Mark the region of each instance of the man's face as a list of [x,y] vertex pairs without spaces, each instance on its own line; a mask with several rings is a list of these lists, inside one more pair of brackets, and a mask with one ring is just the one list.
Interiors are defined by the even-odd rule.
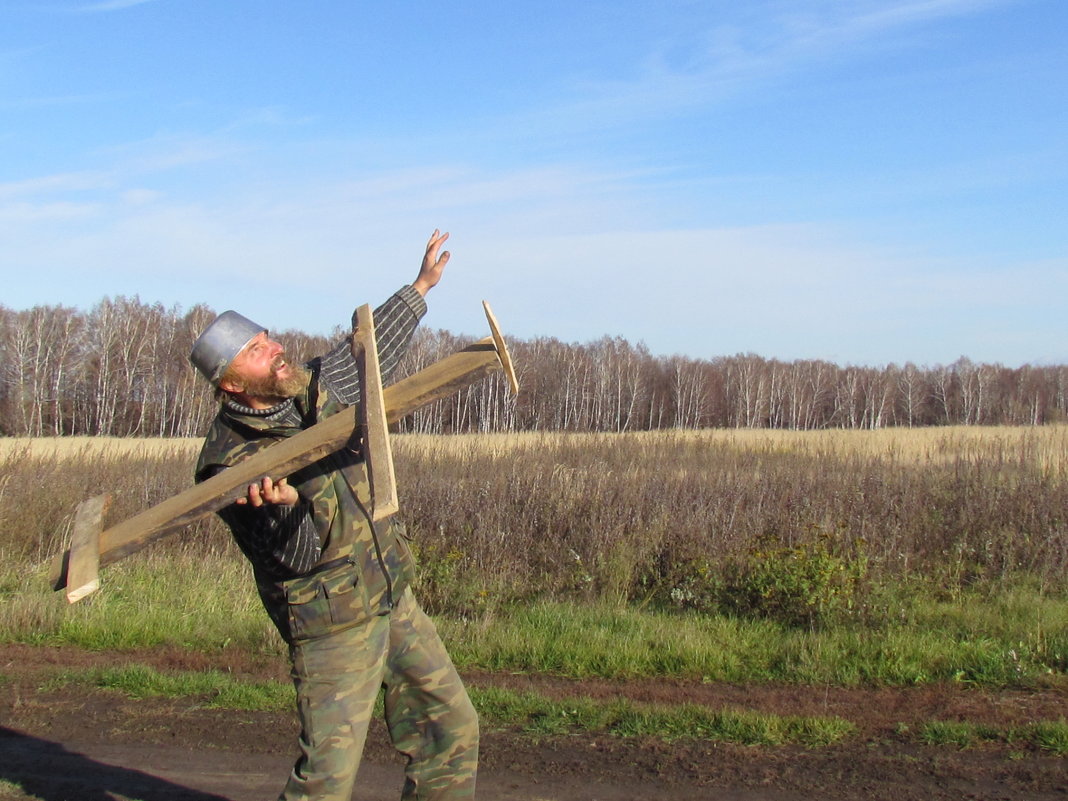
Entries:
[[219,386],[232,394],[241,394],[250,400],[258,400],[267,405],[271,405],[287,398],[293,397],[303,389],[308,379],[307,373],[302,367],[290,365],[285,359],[282,345],[268,337],[266,332],[261,332],[248,343],[231,363]]

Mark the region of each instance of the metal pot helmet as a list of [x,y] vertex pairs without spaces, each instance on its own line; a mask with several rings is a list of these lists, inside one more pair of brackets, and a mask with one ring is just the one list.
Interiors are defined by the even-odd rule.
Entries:
[[189,357],[191,362],[212,385],[216,386],[231,362],[252,339],[268,330],[235,311],[227,310],[217,316],[213,322],[205,329],[194,343]]

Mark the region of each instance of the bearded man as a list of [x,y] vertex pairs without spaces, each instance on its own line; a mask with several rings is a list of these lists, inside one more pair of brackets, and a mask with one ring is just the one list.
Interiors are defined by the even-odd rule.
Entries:
[[[346,447],[287,477],[265,477],[247,488],[247,494],[219,512],[249,562],[265,609],[287,644],[301,725],[298,758],[278,801],[349,801],[377,693],[385,688],[385,718],[393,746],[408,757],[402,799],[468,799],[474,796],[478,743],[477,715],[433,625],[420,608],[411,590],[414,566],[401,524],[393,518],[373,523],[366,465],[357,449]],[[282,346],[264,328],[229,310],[210,324],[195,343],[189,359],[216,388],[221,407],[207,434],[196,469],[196,480],[203,480],[359,400],[357,367],[347,339],[302,367],[288,363]],[[450,253],[440,250],[448,235],[433,232],[415,282],[400,289],[373,313],[383,379],[395,369],[426,310],[425,294],[439,282]]]

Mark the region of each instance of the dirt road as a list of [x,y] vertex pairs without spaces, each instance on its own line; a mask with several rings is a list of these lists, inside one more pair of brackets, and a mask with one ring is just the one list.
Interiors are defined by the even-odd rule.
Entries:
[[[855,722],[859,733],[846,744],[820,749],[750,747],[698,742],[631,741],[608,737],[556,737],[537,741],[513,731],[485,730],[479,798],[506,801],[608,801],[700,799],[731,801],[796,801],[812,799],[870,799],[874,801],[1068,800],[1068,760],[1030,749],[998,746],[961,750],[946,746],[922,746],[900,731],[902,723],[958,719],[1001,726],[1068,716],[1068,695],[1063,688],[1031,692],[980,693],[955,687],[873,691],[721,686],[665,682],[577,682],[476,673],[467,677],[472,684],[529,687],[549,695],[585,695],[726,705],[792,714],[836,714]],[[127,662],[147,663],[162,670],[218,667],[255,678],[282,678],[285,667],[272,661],[254,664],[237,654],[205,655],[163,650],[116,655],[61,649],[0,646],[0,795],[1,801],[116,801],[261,801],[275,798],[294,756],[295,720],[292,714],[206,709],[198,699],[131,699],[111,691],[46,683],[56,672]],[[354,800],[373,801],[398,798],[404,766],[389,747],[383,726],[373,725]]]

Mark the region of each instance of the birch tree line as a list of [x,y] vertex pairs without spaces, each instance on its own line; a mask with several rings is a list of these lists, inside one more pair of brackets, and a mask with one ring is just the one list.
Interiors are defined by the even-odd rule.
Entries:
[[[1068,365],[1008,367],[974,362],[964,357],[949,365],[842,366],[819,360],[780,361],[751,354],[698,358],[652,355],[645,346],[612,336],[586,343],[566,343],[550,337],[509,341],[522,389],[518,398],[511,397],[500,373],[415,412],[401,424],[401,430],[424,433],[535,430],[616,432],[670,428],[730,427],[804,429],[831,428],[870,429],[894,426],[1041,424],[1068,420]],[[194,339],[215,314],[204,304],[185,310],[118,296],[104,299],[86,312],[63,306],[41,306],[18,311],[0,307],[0,436],[94,435],[184,437],[201,435],[217,406],[210,390],[186,360]],[[470,342],[445,331],[421,328],[396,378],[400,378],[444,358]],[[332,340],[291,331],[278,334],[293,357],[306,358],[326,350]]]

